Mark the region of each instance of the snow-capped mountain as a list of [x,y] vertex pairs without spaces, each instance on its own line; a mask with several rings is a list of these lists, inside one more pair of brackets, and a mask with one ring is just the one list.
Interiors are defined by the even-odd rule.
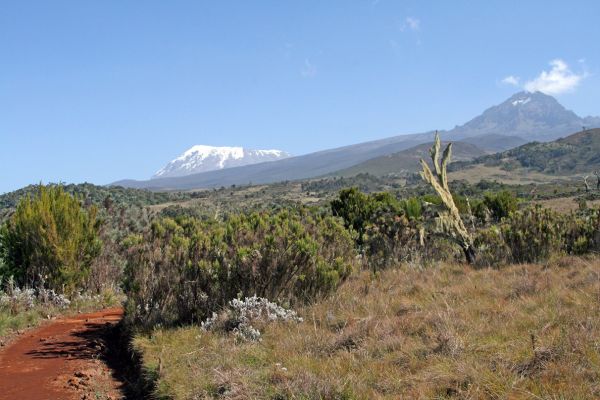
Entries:
[[161,169],[154,174],[153,179],[184,176],[192,174],[217,170],[283,159],[291,156],[287,153],[280,150],[252,150],[241,147],[218,147],[202,145],[195,145]]
[[[333,175],[338,171],[343,171],[371,159],[400,152],[433,140],[434,130],[420,134],[402,135],[317,152],[258,165],[250,165],[243,168],[223,169],[190,176],[179,176],[194,172],[208,171],[209,168],[194,170],[192,157],[182,156],[157,173],[157,177],[174,177],[167,179],[143,181],[122,180],[112,184],[128,187],[162,189],[193,189],[252,183],[256,184],[310,178],[326,175]],[[488,152],[503,151],[533,141],[549,141],[568,136],[580,130],[600,127],[600,117],[581,117],[564,107],[554,98],[540,92],[519,92],[497,105],[488,108],[481,114],[462,125],[440,133],[444,140],[466,142]],[[220,159],[216,156],[199,163],[213,164],[212,169],[221,169]],[[170,175],[177,172],[181,175]]]

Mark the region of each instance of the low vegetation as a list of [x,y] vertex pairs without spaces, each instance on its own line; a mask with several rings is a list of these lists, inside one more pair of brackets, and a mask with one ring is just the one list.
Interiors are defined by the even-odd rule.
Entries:
[[531,264],[515,265],[501,269],[474,269],[465,265],[443,264],[427,269],[408,267],[389,269],[375,276],[367,271],[352,277],[334,294],[319,303],[297,309],[304,322],[270,324],[264,327],[260,342],[239,341],[236,337],[191,326],[168,330],[157,328],[149,335],[136,337],[135,346],[144,356],[145,369],[158,377],[157,395],[177,399],[205,398],[326,399],[476,398],[594,398],[600,396],[600,362],[597,345],[600,340],[600,307],[596,299],[600,294],[599,259],[567,257],[545,265]]
[[[117,303],[126,294],[124,328],[131,336],[158,397],[182,399],[195,398],[346,399],[383,398],[587,398],[600,396],[597,325],[600,290],[600,210],[594,207],[599,195],[579,182],[513,185],[486,179],[474,184],[448,179],[451,146],[442,153],[438,137],[431,151],[431,164],[422,161],[423,174],[418,182],[415,176],[331,178],[257,186],[230,187],[191,193],[164,194],[89,185],[39,186],[0,197],[0,337],[58,314]],[[567,197],[574,206],[566,213],[542,206]]]
[[258,213],[230,215],[223,221],[210,220],[204,221],[194,218],[162,219],[154,222],[150,231],[142,236],[133,236],[127,239],[128,250],[125,287],[128,296],[127,317],[134,325],[148,328],[158,323],[171,325],[176,323],[199,322],[237,297],[256,295],[288,304],[315,299],[334,290],[352,272],[355,256],[351,234],[335,218],[317,215],[306,208],[268,213]]

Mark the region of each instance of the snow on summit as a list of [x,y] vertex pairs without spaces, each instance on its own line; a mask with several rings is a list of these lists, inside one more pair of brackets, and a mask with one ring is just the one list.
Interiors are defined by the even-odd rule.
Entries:
[[289,154],[280,150],[251,150],[240,147],[220,147],[201,145],[195,145],[173,160],[154,174],[153,179],[160,178],[175,177],[216,170],[264,162],[277,160],[289,157]]

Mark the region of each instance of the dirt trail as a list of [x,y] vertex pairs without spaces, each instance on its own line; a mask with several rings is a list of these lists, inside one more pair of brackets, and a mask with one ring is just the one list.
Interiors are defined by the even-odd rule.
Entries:
[[0,400],[92,399],[122,399],[122,382],[109,367],[105,359],[106,333],[122,318],[122,309],[115,308],[93,313],[62,318],[26,333],[0,352]]

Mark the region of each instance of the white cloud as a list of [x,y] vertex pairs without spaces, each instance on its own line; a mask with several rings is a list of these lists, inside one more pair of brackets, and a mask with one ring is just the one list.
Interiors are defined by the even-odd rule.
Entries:
[[403,24],[400,29],[402,31],[408,30],[415,31],[419,31],[421,22],[418,18],[409,16],[405,19]]
[[531,92],[538,91],[552,95],[560,94],[566,92],[571,91],[577,87],[581,81],[583,79],[587,76],[585,72],[580,74],[572,72],[566,62],[560,59],[555,59],[550,62],[551,69],[548,71],[543,71],[535,79],[528,81],[524,84],[524,89]]
[[514,86],[519,86],[520,78],[512,75],[510,75],[501,80],[502,83]]
[[312,78],[316,76],[317,74],[317,68],[307,59],[305,59],[304,65],[300,72],[303,77],[308,78]]

